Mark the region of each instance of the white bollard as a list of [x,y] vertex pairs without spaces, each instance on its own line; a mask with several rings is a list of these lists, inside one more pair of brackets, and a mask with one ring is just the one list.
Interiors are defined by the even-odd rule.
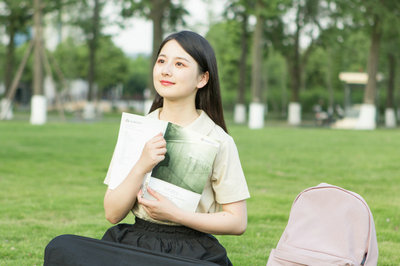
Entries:
[[5,120],[10,120],[13,118],[12,101],[6,98],[4,98],[1,100],[0,109],[0,120],[4,119]]
[[55,84],[53,80],[50,76],[46,76],[44,80],[44,86],[43,84],[44,91],[44,95],[45,95],[47,100],[47,104],[50,106],[54,104],[56,96],[56,89]]
[[250,103],[249,110],[249,128],[252,129],[259,129],[263,127],[264,125],[264,110],[265,106],[263,105],[264,104],[252,102],[254,103]]
[[288,121],[289,125],[296,125],[294,126],[300,125],[301,121],[301,107],[300,103],[296,102],[290,102],[288,106]]
[[376,116],[376,109],[375,105],[371,104],[362,104],[360,109],[360,113],[355,126],[355,129],[364,130],[372,130],[376,128],[376,120],[375,122]]
[[388,128],[392,128],[396,127],[396,119],[395,112],[393,108],[386,108],[385,113],[385,126]]
[[43,95],[33,95],[31,99],[31,110],[30,123],[33,125],[42,125],[46,123],[47,117],[47,112],[46,97]]
[[246,122],[246,106],[243,104],[239,104],[239,103],[235,105],[234,112],[234,122],[238,124],[242,124]]
[[87,120],[91,120],[96,118],[96,106],[94,102],[86,102],[86,103],[83,110],[83,118]]

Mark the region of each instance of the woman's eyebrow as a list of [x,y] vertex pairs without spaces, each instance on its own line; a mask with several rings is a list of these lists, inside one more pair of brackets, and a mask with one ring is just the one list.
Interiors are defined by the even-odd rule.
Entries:
[[185,61],[189,63],[191,63],[189,60],[183,57],[176,57],[176,59],[184,60]]
[[[191,63],[189,60],[183,57],[176,57],[173,59],[183,60],[189,63]],[[163,57],[167,58],[168,57],[164,54],[159,54],[159,57]]]

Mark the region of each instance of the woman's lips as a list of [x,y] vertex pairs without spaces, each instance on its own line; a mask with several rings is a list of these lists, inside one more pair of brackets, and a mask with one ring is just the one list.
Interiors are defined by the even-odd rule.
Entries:
[[174,83],[169,81],[163,80],[161,80],[160,83],[164,86],[169,86],[174,85]]

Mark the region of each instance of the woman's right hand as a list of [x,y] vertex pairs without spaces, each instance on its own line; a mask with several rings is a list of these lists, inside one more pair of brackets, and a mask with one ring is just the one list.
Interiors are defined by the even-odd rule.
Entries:
[[140,167],[141,171],[145,174],[149,172],[160,162],[165,159],[165,155],[167,151],[166,146],[166,142],[164,138],[162,133],[160,133],[148,141],[147,141],[144,147],[141,155],[136,165],[136,167]]
[[123,220],[133,207],[136,201],[136,196],[143,181],[144,175],[149,172],[160,162],[165,159],[166,149],[166,142],[162,134],[160,133],[146,142],[141,155],[139,159],[133,167],[130,172],[121,185],[114,189],[107,189],[104,200],[104,207],[107,220],[114,224],[115,224]]

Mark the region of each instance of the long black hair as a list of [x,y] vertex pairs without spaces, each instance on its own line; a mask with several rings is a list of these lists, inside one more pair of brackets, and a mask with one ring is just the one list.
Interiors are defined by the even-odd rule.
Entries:
[[[202,88],[198,89],[196,96],[195,103],[196,109],[200,109],[206,112],[209,117],[227,133],[227,130],[224,118],[221,97],[219,80],[216,57],[213,49],[207,40],[198,34],[190,31],[180,31],[182,32],[173,33],[163,40],[158,51],[157,56],[158,56],[161,50],[166,43],[171,40],[177,41],[186,52],[198,63],[201,73],[209,72],[209,79],[206,85]],[[155,98],[150,109],[151,112],[163,106],[163,98],[156,92]]]

